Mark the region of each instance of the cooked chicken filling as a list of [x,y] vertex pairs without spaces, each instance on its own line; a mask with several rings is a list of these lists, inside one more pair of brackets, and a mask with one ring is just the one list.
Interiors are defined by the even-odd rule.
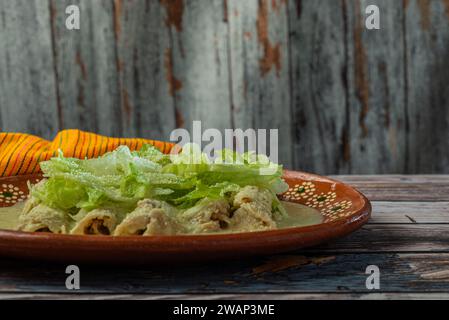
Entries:
[[245,186],[235,197],[233,203],[236,209],[231,219],[230,228],[232,231],[241,232],[273,229],[277,228],[276,222],[274,221],[271,207],[272,207],[273,196],[271,194],[268,190],[261,190],[254,186]]
[[19,219],[19,225],[18,229],[22,231],[33,232],[42,232],[63,233],[67,233],[67,226],[69,221],[66,215],[63,211],[51,208],[41,204],[40,204],[33,207],[27,212],[21,215]]
[[98,219],[94,219],[89,226],[85,227],[85,234],[93,234],[110,235],[110,230],[104,224],[105,221],[103,220]]
[[195,234],[223,232],[242,232],[275,229],[277,225],[272,212],[273,195],[267,190],[262,190],[255,186],[245,186],[231,198],[213,199],[205,198],[196,203],[193,207],[183,211],[179,210],[165,202],[153,199],[144,199],[138,202],[135,209],[129,213],[120,213],[113,211],[116,209],[96,209],[89,212],[83,209],[74,216],[70,216],[65,212],[45,206],[32,198],[28,200],[20,218],[21,224],[19,229],[25,231],[34,231],[60,233],[68,233],[69,228],[71,234],[99,235],[112,235],[116,236],[133,235],[139,235],[150,236],[154,235]]
[[274,229],[277,227],[275,222],[271,216],[271,212],[269,211],[263,206],[257,203],[243,203],[240,208],[235,211],[233,216],[231,220],[230,229],[241,232],[247,231],[264,230]]
[[155,200],[149,199],[145,199],[138,202],[137,208],[132,212],[119,224],[114,233],[115,236],[132,235],[172,235],[181,231],[181,228],[175,220],[168,214],[173,210],[168,204]]
[[273,197],[271,193],[267,190],[261,190],[255,186],[245,186],[235,195],[233,203],[234,207],[239,207],[243,204],[248,203],[256,203],[271,213],[271,208]]
[[117,218],[115,213],[109,210],[101,209],[96,209],[87,213],[73,228],[70,233],[75,234],[101,235],[111,235],[113,232],[117,224]]
[[216,232],[227,228],[230,221],[230,207],[227,201],[223,200],[212,200],[205,198],[199,202],[196,206],[185,211],[181,214],[180,219],[190,229],[191,233],[201,233]]

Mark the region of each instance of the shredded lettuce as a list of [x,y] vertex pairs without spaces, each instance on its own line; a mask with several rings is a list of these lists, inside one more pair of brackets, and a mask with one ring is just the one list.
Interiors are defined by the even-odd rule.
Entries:
[[[210,160],[196,145],[188,144],[177,154],[165,155],[152,145],[145,145],[138,151],[130,151],[128,147],[122,146],[98,158],[82,160],[64,157],[62,152],[56,157],[39,164],[47,181],[31,187],[31,194],[48,206],[69,210],[81,209],[90,210],[101,207],[117,207],[130,208],[143,198],[153,198],[166,201],[180,208],[190,208],[203,198],[215,199],[232,197],[242,186],[253,185],[269,190],[274,194],[283,193],[288,187],[281,178],[282,167],[269,161],[267,157],[251,153],[239,154],[231,150],[223,150],[217,153],[214,161]],[[272,209],[282,214],[283,209],[276,197]]]

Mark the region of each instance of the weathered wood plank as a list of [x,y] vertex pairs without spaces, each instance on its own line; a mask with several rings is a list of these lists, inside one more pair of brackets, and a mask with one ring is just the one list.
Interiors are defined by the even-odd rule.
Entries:
[[289,1],[290,49],[293,135],[292,139],[295,162],[295,168],[307,171],[323,173],[339,173],[350,172],[350,157],[349,106],[347,91],[348,83],[347,74],[348,70],[347,51],[346,44],[349,30],[347,26],[345,9],[341,1],[332,1],[321,0],[317,1]]
[[390,175],[331,175],[330,177],[337,179],[350,184],[353,183],[364,183],[368,184],[373,183],[392,183],[396,184],[401,183],[405,185],[410,184],[431,184],[436,185],[449,183],[449,175],[442,174],[434,175],[398,175],[392,174]]
[[[345,112],[349,113],[349,129],[351,173],[372,173],[403,172],[406,165],[406,128],[405,95],[404,46],[402,25],[403,17],[402,1],[378,0],[358,0],[356,1],[345,1],[347,32],[346,38],[347,48],[347,89],[349,109]],[[366,15],[365,10],[368,5],[378,5],[380,12],[380,30],[368,30],[365,26]]]
[[3,1],[0,7],[0,41],[2,45],[0,52],[0,99],[1,131],[12,131],[25,132],[43,136],[51,139],[56,133],[59,127],[56,83],[54,68],[54,61],[50,23],[50,9],[48,1],[38,1],[20,0],[18,1]]
[[[353,294],[366,294],[374,292],[365,287],[366,277],[365,270],[368,265],[377,265],[380,269],[380,289],[377,293],[447,293],[449,289],[449,254],[360,254],[320,255],[281,255],[258,259],[192,267],[148,268],[108,268],[80,266],[81,274],[81,287],[80,294],[165,294],[238,293],[315,293],[319,292]],[[65,288],[65,266],[34,264],[24,264],[19,262],[3,261],[0,267],[0,291],[3,295],[17,293],[69,293]]]
[[121,102],[123,134],[128,137],[137,136],[163,140],[168,140],[170,132],[175,128],[175,107],[174,94],[176,90],[176,86],[171,52],[170,31],[166,23],[168,17],[162,1],[130,1],[116,0],[114,4],[114,14],[115,36],[117,55],[117,61]]
[[449,300],[449,294],[444,292],[438,293],[429,293],[416,293],[318,293],[279,293],[263,294],[259,293],[243,294],[176,294],[165,295],[155,294],[120,294],[122,295],[110,294],[105,295],[99,294],[35,294],[31,293],[19,294],[0,294],[0,300],[95,300],[412,300],[421,300],[425,299],[436,300]]
[[250,128],[259,129],[278,129],[279,139],[278,150],[280,162],[287,168],[293,168],[293,151],[291,145],[292,122],[291,117],[290,80],[289,74],[290,66],[289,56],[288,19],[286,1],[278,0],[252,0],[248,1],[230,0],[224,0],[226,11],[225,18],[228,22],[229,38],[229,62],[232,120],[232,127],[244,129]]
[[[293,104],[295,119],[295,151],[297,155],[296,167],[321,173],[338,172],[366,173],[401,172],[405,166],[405,150],[404,75],[402,42],[397,40],[402,38],[401,18],[402,6],[400,1],[379,0],[374,2],[360,1],[323,1],[290,1],[292,79],[294,100]],[[379,5],[381,11],[382,31],[368,30],[364,27],[365,16],[364,10],[369,3]]]
[[405,10],[404,29],[407,51],[404,61],[407,69],[407,107],[409,132],[408,139],[408,165],[407,172],[416,173],[447,172],[449,167],[449,150],[447,141],[449,137],[449,80],[448,76],[449,62],[447,58],[449,49],[449,14],[447,1],[433,1],[411,0],[406,2]]
[[407,185],[405,186],[401,184],[351,184],[355,187],[371,200],[386,201],[449,201],[449,184],[433,185],[425,184]]
[[449,181],[447,175],[435,176],[404,176],[400,175],[394,176],[380,176],[333,176],[333,178],[347,183],[356,188],[360,191],[372,201],[449,201]]
[[229,90],[228,46],[227,25],[225,19],[225,9],[222,0],[204,1],[180,1],[160,1],[166,10],[166,22],[170,30],[170,46],[167,50],[167,58],[169,62],[169,76],[171,84],[171,92],[175,99],[176,127],[185,127],[191,132],[193,120],[202,120],[202,129],[215,128],[220,130],[231,127],[231,106]]
[[[50,0],[52,12],[51,21],[52,31],[55,43],[55,53],[59,98],[61,113],[61,128],[77,128],[113,136],[120,136],[122,132],[120,102],[120,94],[118,90],[117,62],[114,38],[113,5],[112,1],[106,0],[93,1],[69,0],[58,1]],[[66,7],[73,4],[80,7],[80,30],[67,30],[65,23],[67,16]]]
[[449,223],[449,202],[398,202],[376,201],[372,201],[372,216],[368,223],[371,224],[383,223],[381,224],[394,223],[415,223],[422,224]]
[[[413,0],[403,1],[376,0],[338,1],[321,0],[285,1],[281,0],[147,1],[100,0],[96,1],[64,0],[4,2],[0,3],[0,39],[5,48],[0,51],[0,114],[2,130],[31,132],[51,138],[59,128],[76,127],[105,134],[164,138],[176,126],[190,127],[192,120],[203,120],[203,127],[226,128],[237,127],[280,128],[280,160],[287,166],[321,173],[374,172],[448,172],[449,156],[447,141],[449,134],[447,63],[449,20],[446,1]],[[65,28],[65,6],[76,3],[81,9],[81,31],[70,31]],[[381,31],[364,29],[365,7],[369,4],[377,4],[381,11]]]
[[449,252],[449,225],[445,224],[367,224],[359,230],[348,236],[339,240],[313,248],[306,249],[315,252],[412,252]]

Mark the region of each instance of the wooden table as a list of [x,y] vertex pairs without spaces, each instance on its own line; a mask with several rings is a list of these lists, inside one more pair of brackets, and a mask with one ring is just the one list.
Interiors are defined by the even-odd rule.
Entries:
[[[334,177],[355,186],[373,202],[373,212],[371,221],[360,230],[341,240],[314,248],[297,252],[242,261],[190,267],[154,268],[117,268],[81,266],[81,288],[76,295],[65,289],[65,266],[5,260],[0,261],[0,298],[63,298],[166,299],[179,298],[196,299],[200,298],[303,299],[316,299],[331,298],[336,299],[449,298],[449,175],[408,176],[396,175],[378,176],[338,176]],[[368,265],[377,265],[380,270],[380,290],[367,290],[365,283],[368,276],[365,272]]]

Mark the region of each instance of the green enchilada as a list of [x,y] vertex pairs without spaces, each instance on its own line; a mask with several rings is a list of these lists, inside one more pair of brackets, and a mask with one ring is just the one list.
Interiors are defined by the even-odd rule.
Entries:
[[[34,185],[29,185],[30,197],[25,204],[15,209],[20,212],[15,228],[22,231],[86,235],[112,235],[117,236],[140,235],[145,236],[187,234],[205,234],[229,232],[246,232],[268,230],[292,226],[316,224],[322,222],[322,215],[314,209],[298,205],[285,205],[276,197],[287,190],[288,186],[282,179],[282,167],[269,161],[267,157],[250,152],[241,155],[228,149],[217,152],[214,160],[209,159],[196,145],[188,144],[177,154],[166,155],[150,145],[146,145],[139,151],[130,151],[128,147],[122,146],[98,158],[80,160],[60,155],[40,164],[45,179]],[[6,214],[3,208],[0,212],[0,228],[15,224],[5,220]]]

